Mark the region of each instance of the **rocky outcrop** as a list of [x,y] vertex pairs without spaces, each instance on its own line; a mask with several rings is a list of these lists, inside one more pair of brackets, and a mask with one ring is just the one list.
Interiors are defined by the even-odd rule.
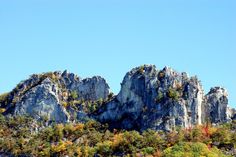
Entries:
[[207,105],[207,109],[208,115],[211,119],[209,120],[213,123],[226,122],[231,120],[232,114],[228,106],[228,94],[226,90],[224,88],[220,87],[213,87],[215,88],[211,88],[210,92],[206,95]]
[[[82,79],[72,73],[66,71],[62,73],[60,72],[46,73],[37,75],[33,75],[28,79],[20,83],[9,95],[7,100],[8,104],[6,107],[7,110],[5,114],[18,115],[29,115],[37,119],[46,119],[50,121],[61,122],[67,122],[73,119],[74,121],[76,115],[77,119],[82,121],[86,118],[88,118],[86,114],[81,107],[77,107],[81,110],[73,110],[68,104],[74,101],[79,100],[84,100],[78,105],[82,106],[83,101],[95,101],[101,99],[107,99],[109,92],[109,87],[105,80],[99,76],[90,78]],[[76,92],[76,97],[70,98],[72,92]]]
[[40,84],[26,92],[25,94],[20,101],[15,104],[14,115],[29,115],[35,118],[36,119],[48,119],[53,120],[57,122],[68,122],[70,117],[70,116],[66,110],[62,105],[60,105],[59,95],[61,95],[61,91],[58,87],[58,85],[54,83],[48,78],[47,78],[40,83],[42,84]]
[[168,67],[159,70],[153,65],[144,65],[133,69],[126,74],[121,85],[121,89],[117,96],[112,96],[109,90],[109,86],[103,78],[99,76],[83,79],[72,73],[68,73],[67,71],[61,72],[46,73],[38,75],[33,75],[28,79],[22,82],[7,96],[7,100],[3,104],[9,104],[4,107],[8,110],[3,114],[20,115],[28,114],[36,119],[46,118],[49,120],[59,122],[78,121],[83,122],[90,119],[95,119],[103,123],[108,123],[111,128],[133,129],[142,131],[147,129],[162,130],[171,130],[176,128],[176,126],[188,128],[194,125],[203,124],[207,122],[218,123],[228,122],[235,118],[235,110],[228,108],[228,95],[226,89],[219,87],[215,87],[211,89],[209,93],[205,95],[201,84],[197,77],[189,77],[186,72],[180,73]]
[[202,101],[204,96],[201,85],[196,77],[188,78],[186,73],[178,73],[166,66],[163,70],[159,71],[152,65],[145,65],[134,69],[127,73],[121,85],[121,91],[114,100],[106,104],[106,107],[99,110],[97,118],[102,122],[108,122],[111,126],[116,125],[113,127],[121,127],[127,129],[134,129],[143,130],[150,128],[157,130],[161,129],[165,130],[169,130],[176,126],[188,127],[197,124],[202,124],[204,120],[202,113],[203,103]]
[[91,78],[82,79],[78,77],[74,74],[73,73],[69,73],[66,71],[64,71],[61,76],[62,76],[60,80],[61,83],[65,84],[66,88],[71,91],[76,91],[78,95],[78,99],[80,100],[81,99],[95,101],[99,99],[105,99],[108,97],[109,91],[109,87],[105,80],[101,77],[99,76],[95,76]]
[[209,118],[214,123],[225,122],[230,120],[231,116],[228,112],[228,105],[227,92],[222,88],[214,88],[204,97],[204,92],[201,84],[197,77],[188,77],[186,73],[179,73],[168,67],[166,67],[162,70],[158,71],[154,65],[145,65],[140,67],[132,69],[131,71],[127,73],[121,85],[121,90],[117,96],[112,101],[107,103],[97,113],[96,118],[103,123],[109,123],[111,127],[118,128],[142,130],[149,129],[147,128],[158,130],[169,130],[173,129],[177,126],[184,127],[190,127],[193,125],[205,124]]

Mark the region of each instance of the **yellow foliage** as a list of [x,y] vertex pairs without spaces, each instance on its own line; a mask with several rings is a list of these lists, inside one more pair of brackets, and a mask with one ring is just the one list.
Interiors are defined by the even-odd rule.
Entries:
[[0,113],[3,113],[7,110],[5,108],[0,108]]
[[80,147],[78,147],[76,151],[78,155],[78,157],[82,157],[82,152]]
[[120,133],[115,135],[114,134],[112,146],[115,147],[119,146],[121,142],[122,143],[124,141],[123,137],[123,133]]
[[144,72],[144,66],[140,66],[139,69],[139,73],[143,74]]
[[68,105],[68,103],[63,101],[63,102],[60,103],[66,108]]
[[63,124],[57,124],[56,127],[58,130],[63,130],[64,126]]
[[6,100],[9,94],[10,93],[4,93],[0,95],[0,102],[2,102]]
[[53,150],[51,151],[57,153],[64,152],[66,150],[67,146],[69,146],[73,144],[71,141],[60,141],[59,143],[55,145],[56,144],[52,144],[51,150]]
[[62,142],[61,141],[58,145],[54,145],[53,143],[51,150],[53,151],[51,152],[56,152],[57,153],[62,152],[66,150],[66,147],[64,143]]
[[84,124],[80,123],[79,123],[74,126],[75,130],[75,131],[80,130],[78,131],[83,130],[84,126]]
[[210,135],[214,134],[217,130],[217,128],[215,127],[209,127],[209,133]]

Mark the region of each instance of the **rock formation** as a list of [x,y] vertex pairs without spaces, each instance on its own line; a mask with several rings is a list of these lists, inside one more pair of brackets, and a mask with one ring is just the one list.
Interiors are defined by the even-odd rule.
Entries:
[[230,110],[228,106],[228,95],[227,91],[223,88],[219,87],[213,87],[215,88],[211,88],[210,92],[206,95],[207,105],[208,115],[211,119],[209,120],[213,123],[224,122],[226,122],[230,120],[232,115],[231,116]]
[[[9,95],[6,101],[8,101],[8,105],[6,107],[7,110],[5,114],[18,115],[28,115],[33,117],[36,119],[46,119],[60,123],[61,122],[67,122],[71,120],[71,114],[76,111],[71,111],[71,108],[66,105],[69,101],[72,92],[76,91],[77,95],[74,101],[77,100],[89,101],[93,100],[94,101],[100,99],[107,99],[109,92],[109,87],[105,80],[101,77],[97,77],[82,79],[78,77],[72,73],[67,73],[66,71],[62,73],[58,72],[48,73],[37,75],[33,75],[28,79],[20,83]],[[83,111],[78,111],[77,117],[81,119],[81,115],[85,117],[87,116]]]
[[150,128],[157,130],[161,129],[166,130],[170,130],[176,126],[189,127],[196,124],[202,124],[206,120],[202,117],[203,99],[204,97],[202,87],[197,78],[195,77],[188,78],[186,73],[178,73],[167,67],[160,71],[156,70],[156,67],[152,65],[145,65],[134,69],[127,73],[121,85],[121,90],[115,99],[105,105],[106,111],[102,107],[98,113],[98,119],[102,122],[108,122],[111,126],[114,124],[118,127],[122,126],[126,129],[134,129],[143,130]]
[[211,89],[209,93],[205,95],[201,84],[197,77],[188,77],[187,73],[179,73],[168,67],[158,71],[154,65],[144,65],[133,69],[126,74],[121,85],[121,89],[117,96],[111,96],[109,87],[105,80],[99,76],[83,79],[72,73],[66,71],[62,72],[47,73],[38,75],[33,75],[28,79],[20,83],[8,96],[6,100],[0,106],[6,108],[5,115],[29,115],[37,119],[41,119],[46,118],[50,121],[63,122],[63,123],[74,120],[82,121],[90,119],[94,119],[104,123],[108,123],[111,128],[133,129],[142,131],[147,129],[162,130],[173,130],[176,126],[185,127],[191,127],[192,125],[203,124],[207,122],[218,123],[231,121],[235,116],[235,110],[228,108],[228,95],[225,89],[220,87],[215,87]]

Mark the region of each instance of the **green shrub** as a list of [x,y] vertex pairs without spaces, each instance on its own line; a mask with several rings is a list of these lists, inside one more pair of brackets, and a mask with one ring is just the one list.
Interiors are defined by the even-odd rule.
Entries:
[[139,71],[140,74],[143,74],[144,72],[144,65],[140,66],[138,71]]
[[179,95],[178,91],[173,88],[170,87],[168,90],[167,95],[168,97],[174,100],[178,100],[180,96]]
[[142,143],[143,147],[152,147],[156,149],[161,149],[163,146],[165,142],[164,140],[156,131],[152,130],[148,129],[150,130],[147,130],[142,133],[143,139]]
[[225,155],[219,151],[219,150],[215,148],[209,149],[205,144],[198,142],[194,143],[190,142],[185,142],[177,144],[172,147],[168,148],[165,151],[164,149],[163,157],[198,157],[202,156],[211,157],[225,157]]
[[159,103],[164,99],[164,96],[162,92],[158,91],[158,94],[156,98],[156,102]]
[[152,147],[145,147],[147,148],[143,148],[142,151],[143,151],[145,155],[154,154],[155,153],[155,149]]
[[229,130],[228,130],[224,128],[219,128],[215,131],[217,132],[214,132],[211,136],[211,137],[213,141],[214,142],[218,142],[218,141],[223,144],[231,143],[230,142],[230,134]]
[[0,95],[0,103],[5,102],[6,101],[9,94],[10,93],[4,93]]
[[98,104],[94,103],[90,103],[89,101],[88,106],[89,113],[92,113],[97,110]]
[[[143,131],[142,133],[135,131],[115,130],[109,131],[107,125],[103,125],[93,119],[85,123],[77,123],[57,124],[41,127],[37,131],[33,131],[34,127],[37,122],[28,117],[21,116],[17,117],[5,117],[0,114],[0,147],[2,152],[8,152],[16,156],[26,156],[30,155],[35,156],[92,156],[96,155],[99,156],[141,156],[186,157],[198,157],[202,156],[211,157],[224,157],[223,152],[232,153],[234,151],[230,151],[236,143],[235,122],[229,123],[226,128],[225,125],[221,125],[213,127],[196,126],[192,128],[186,129],[179,128],[175,131],[165,132],[150,130]],[[220,143],[219,146],[216,144],[222,151],[214,147],[214,143]],[[210,139],[209,142],[204,142],[206,137]]]
[[78,95],[77,91],[71,91],[71,95],[70,95],[72,99],[73,100],[74,100],[78,99]]
[[96,148],[98,154],[102,156],[110,156],[112,153],[112,142],[110,141],[103,141],[105,142],[97,143]]
[[111,100],[113,98],[114,94],[115,93],[110,92],[112,93],[109,93],[108,98],[108,100]]

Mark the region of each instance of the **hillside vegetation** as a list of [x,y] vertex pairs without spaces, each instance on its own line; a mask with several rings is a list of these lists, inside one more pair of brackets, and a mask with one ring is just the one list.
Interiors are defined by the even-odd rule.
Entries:
[[79,156],[83,157],[104,156],[146,156],[153,157],[196,157],[201,156],[214,157],[235,156],[236,136],[236,122],[234,121],[231,123],[214,127],[209,124],[207,125],[196,126],[192,128],[180,129],[180,128],[170,132],[147,130],[143,132],[120,130],[109,130],[106,124],[103,125],[95,121],[89,121],[84,124],[80,123],[54,124],[49,125],[43,121],[37,122],[31,118],[21,116],[13,118],[14,117],[7,118],[1,115],[0,118],[0,156]]

